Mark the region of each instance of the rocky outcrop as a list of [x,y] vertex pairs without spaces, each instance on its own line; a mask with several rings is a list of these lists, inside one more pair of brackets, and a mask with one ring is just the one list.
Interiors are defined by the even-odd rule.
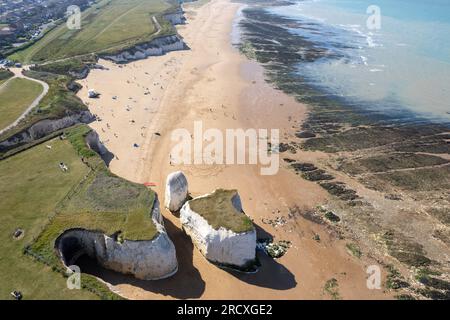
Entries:
[[82,111],[82,112],[64,117],[59,119],[48,119],[42,120],[38,122],[18,133],[10,137],[5,140],[0,142],[0,152],[5,152],[15,148],[41,138],[51,133],[61,129],[67,128],[79,123],[89,123],[95,120],[95,117],[88,111]]
[[87,135],[85,139],[88,146],[100,156],[108,167],[110,163],[114,157],[114,154],[110,152],[100,140],[99,136],[97,132],[93,130],[91,130]]
[[186,22],[186,18],[184,17],[184,13],[181,8],[179,8],[176,11],[165,14],[164,17],[167,20],[173,25],[176,25],[183,24]]
[[[191,209],[189,200],[182,208],[180,212],[180,219],[183,229],[191,238],[193,242],[203,255],[210,261],[220,265],[242,269],[248,268],[255,264],[256,254],[256,231],[254,227],[249,231],[238,233],[221,227],[214,229],[203,216]],[[232,198],[232,203],[235,208],[240,214],[244,214],[242,210],[241,201],[239,196],[236,192],[236,196]],[[209,197],[209,194],[199,198]]]
[[93,130],[91,130],[86,136],[86,142],[90,149],[91,149],[101,156],[108,153],[109,152],[102,142],[100,140],[99,136],[97,132]]
[[181,209],[181,208],[186,201],[188,196],[188,183],[186,178],[184,174],[180,171],[169,174],[166,180],[165,199],[165,207],[171,211],[171,212],[175,212]]
[[111,60],[116,63],[125,63],[137,60],[144,59],[150,56],[157,56],[162,55],[167,52],[172,51],[183,50],[187,48],[186,44],[183,41],[180,36],[176,35],[171,35],[169,36],[165,36],[154,39],[146,43],[134,46],[134,47],[120,52],[116,54],[108,54],[101,56],[105,59]]
[[125,274],[130,274],[140,279],[147,280],[156,280],[169,277],[176,273],[178,269],[178,265],[176,257],[176,253],[174,245],[166,233],[159,207],[159,203],[156,199],[152,213],[152,219],[157,228],[158,232],[154,239],[138,241],[126,240],[122,242],[118,242],[115,238],[96,231],[91,231],[79,228],[66,230],[63,234],[59,236],[55,242],[55,247],[61,259],[66,266],[74,264],[79,257],[85,254],[94,259],[103,267]]
[[89,66],[85,66],[82,70],[77,72],[78,71],[69,71],[68,74],[72,77],[76,79],[85,79],[88,75],[90,71],[90,67]]

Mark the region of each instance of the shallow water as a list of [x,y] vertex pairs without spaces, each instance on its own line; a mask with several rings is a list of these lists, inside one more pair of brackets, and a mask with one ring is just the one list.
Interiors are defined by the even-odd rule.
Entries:
[[372,105],[387,113],[400,107],[436,119],[450,120],[450,2],[443,0],[422,1],[418,0],[380,0],[376,2],[380,10],[380,29],[375,29],[366,23],[373,12],[367,12],[368,7],[375,2],[371,0],[305,0],[293,5],[267,8],[269,12],[287,17],[301,23],[301,27],[295,25],[289,30],[307,39],[318,47],[326,49],[327,55],[314,61],[298,61],[297,70],[312,85],[328,92],[363,105]]

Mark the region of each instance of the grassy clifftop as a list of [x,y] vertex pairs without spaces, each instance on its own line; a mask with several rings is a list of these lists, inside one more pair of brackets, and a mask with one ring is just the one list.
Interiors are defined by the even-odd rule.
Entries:
[[[90,299],[98,297],[106,299],[118,299],[106,286],[87,274],[82,274],[82,285],[86,290],[66,290],[64,278],[52,271],[64,273],[65,269],[54,250],[54,241],[64,230],[77,227],[100,231],[110,235],[120,230],[123,239],[140,240],[151,240],[158,234],[150,215],[155,198],[154,192],[141,185],[130,182],[111,174],[100,157],[86,146],[85,136],[92,130],[83,124],[63,131],[67,139],[53,138],[1,161],[0,164],[2,204],[0,210],[2,219],[1,230],[2,249],[8,259],[0,260],[0,266],[3,271],[0,277],[0,298],[6,299],[12,290],[20,290],[26,299],[50,299],[54,298],[71,299]],[[18,228],[24,229],[24,238],[13,239],[13,232]],[[58,167],[61,161],[70,169],[66,173]]]
[[[73,290],[67,290],[64,278],[53,272],[49,267],[34,260],[22,253],[25,245],[37,237],[49,220],[55,209],[57,203],[68,193],[72,186],[80,181],[83,176],[89,172],[89,168],[82,163],[69,141],[57,139],[46,143],[53,146],[51,151],[42,144],[4,160],[0,161],[0,189],[1,199],[0,214],[2,221],[0,225],[0,238],[2,245],[2,259],[0,259],[0,284],[0,299],[10,299],[10,291],[17,290],[21,291],[25,299],[90,299],[97,297],[85,291]],[[24,230],[24,237],[17,240],[13,239],[13,233],[17,227]],[[57,164],[62,161],[70,168],[69,174],[63,174]]]
[[[155,193],[144,186],[127,181],[112,174],[98,155],[87,147],[85,138],[91,129],[84,124],[35,136],[32,140],[14,141],[33,125],[43,120],[57,120],[68,116],[86,114],[88,109],[76,95],[79,86],[73,81],[91,65],[97,63],[97,53],[126,49],[139,43],[150,41],[155,37],[175,33],[175,29],[162,15],[179,5],[173,0],[100,0],[82,14],[82,29],[69,31],[64,23],[48,32],[43,38],[8,58],[26,63],[35,62],[40,64],[25,72],[27,76],[44,81],[49,85],[49,92],[32,111],[15,127],[0,136],[0,141],[10,140],[15,143],[0,150],[0,186],[1,202],[0,211],[2,222],[0,226],[3,256],[8,258],[0,261],[0,284],[0,299],[8,299],[12,290],[21,290],[25,299],[118,299],[105,285],[86,273],[82,275],[82,287],[87,290],[67,290],[64,278],[54,271],[64,274],[65,268],[54,251],[54,240],[67,229],[78,228],[99,231],[109,235],[120,232],[119,240],[151,240],[159,233],[150,216],[155,200]],[[13,75],[7,71],[0,70],[0,84]],[[12,234],[19,228],[25,233],[16,240]],[[65,172],[58,166],[62,162],[70,169]],[[58,138],[63,133],[66,139]],[[9,101],[7,107],[12,107]]]
[[70,76],[41,72],[31,71],[27,71],[26,75],[30,77],[44,81],[49,85],[49,90],[45,97],[40,102],[37,107],[32,110],[17,126],[0,135],[0,141],[5,140],[42,120],[49,119],[59,119],[65,116],[77,114],[88,109],[76,95],[74,91],[68,90],[73,80]]
[[22,78],[13,78],[0,89],[0,129],[4,128],[14,122],[43,91],[42,85],[36,82]]
[[[124,49],[139,43],[151,40],[156,35],[161,36],[175,32],[172,26],[161,18],[162,14],[176,5],[174,1],[168,0],[101,0],[83,13],[81,21],[81,30],[69,30],[64,23],[48,33],[40,40],[27,48],[12,55],[11,59],[27,63],[36,63],[61,59],[92,53],[100,53],[108,51]],[[152,18],[154,15],[161,26],[161,31],[157,27]]]
[[205,218],[212,227],[217,230],[221,227],[238,233],[250,231],[254,229],[252,222],[245,214],[236,210],[232,203],[233,197],[237,195],[237,190],[230,190],[218,189],[209,195],[191,200],[189,203],[191,209]]

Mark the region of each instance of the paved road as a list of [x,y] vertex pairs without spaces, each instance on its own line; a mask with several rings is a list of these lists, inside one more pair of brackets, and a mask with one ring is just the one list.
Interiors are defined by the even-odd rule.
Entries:
[[48,92],[49,88],[48,84],[42,81],[28,77],[22,74],[22,68],[12,68],[10,69],[15,75],[2,85],[0,86],[0,90],[1,89],[10,81],[15,78],[22,78],[36,82],[42,85],[43,87],[43,91],[27,108],[15,121],[6,127],[0,130],[0,135],[17,125],[20,121],[24,119],[28,113],[38,105],[42,99]]

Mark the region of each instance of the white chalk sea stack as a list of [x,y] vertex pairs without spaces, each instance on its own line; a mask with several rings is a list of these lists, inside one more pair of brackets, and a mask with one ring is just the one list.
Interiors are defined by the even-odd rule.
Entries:
[[240,198],[236,190],[228,190],[218,189],[212,193],[188,201],[182,208],[180,212],[180,219],[184,230],[191,238],[193,242],[203,255],[210,261],[220,265],[244,269],[254,264],[256,257],[256,231],[250,219],[243,213]]
[[188,196],[188,183],[185,175],[180,171],[169,174],[166,180],[165,199],[165,207],[171,211],[171,212],[175,212],[179,210],[183,205],[185,203]]

